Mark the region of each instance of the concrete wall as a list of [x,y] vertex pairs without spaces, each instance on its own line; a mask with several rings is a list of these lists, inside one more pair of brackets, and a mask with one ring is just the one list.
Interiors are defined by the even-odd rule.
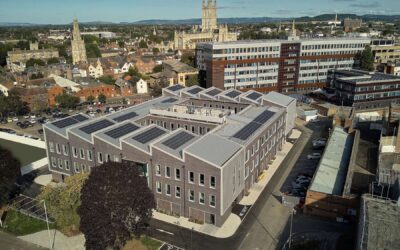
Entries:
[[46,147],[46,146],[45,142],[40,140],[36,140],[29,138],[21,136],[15,134],[11,134],[3,132],[0,132],[0,139],[2,139],[15,142],[39,148],[45,149]]

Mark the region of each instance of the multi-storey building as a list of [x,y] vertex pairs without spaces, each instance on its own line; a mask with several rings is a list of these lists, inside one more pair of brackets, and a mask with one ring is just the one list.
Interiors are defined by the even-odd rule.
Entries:
[[371,41],[371,50],[373,54],[374,58],[374,64],[375,68],[381,71],[383,71],[386,65],[400,61],[400,44],[395,41],[396,40],[390,39],[380,39],[376,40]]
[[357,70],[333,70],[329,72],[330,86],[335,89],[336,94],[340,104],[352,106],[358,109],[365,109],[372,108],[387,107],[394,103],[400,104],[400,76],[396,76],[388,74],[374,72],[369,72]]
[[180,85],[176,85],[163,89],[163,96],[103,117],[93,119],[81,114],[43,125],[50,170],[54,180],[63,181],[64,177],[85,171],[109,161],[130,163],[140,168],[142,174],[147,177],[148,184],[154,193],[158,210],[168,214],[187,217],[194,221],[208,223],[221,226],[229,215],[233,204],[247,194],[262,172],[274,158],[284,143],[287,135],[293,127],[295,116],[288,115],[296,111],[291,111],[294,99],[277,93],[282,98],[270,97],[254,91],[243,93],[232,89],[224,91],[216,88],[206,89],[196,86],[186,88]]
[[360,38],[305,39],[291,36],[288,40],[258,40],[244,41],[199,43],[196,48],[196,60],[202,86],[210,87],[214,86],[222,89],[235,88],[245,90],[253,89],[262,92],[276,91],[281,92],[295,92],[306,93],[318,88],[326,86],[328,69],[351,69],[354,63],[354,56],[361,51],[370,43],[370,39]]

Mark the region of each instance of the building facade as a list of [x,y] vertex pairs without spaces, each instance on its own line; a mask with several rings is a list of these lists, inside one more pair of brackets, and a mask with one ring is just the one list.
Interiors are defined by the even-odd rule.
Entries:
[[83,63],[87,63],[87,58],[85,44],[83,39],[82,39],[80,34],[78,20],[75,18],[73,21],[73,30],[71,43],[73,64]]
[[262,40],[202,43],[198,44],[196,50],[196,61],[199,72],[201,85],[207,87],[213,86],[223,89],[234,88],[244,90],[253,89],[262,92],[276,91],[285,93],[290,92],[306,93],[325,86],[327,82],[327,74],[329,69],[351,69],[354,63],[354,56],[365,48],[371,41],[363,38],[315,39],[301,40],[297,37],[292,36],[287,40]]
[[227,25],[217,25],[217,6],[216,1],[208,0],[207,5],[205,0],[203,0],[202,7],[202,22],[201,29],[195,27],[189,32],[181,32],[175,31],[174,46],[176,50],[195,49],[196,43],[200,42],[217,41],[223,42],[224,41],[237,41],[237,34],[235,33],[229,32]]
[[331,87],[335,89],[336,95],[338,98],[339,103],[343,103],[343,105],[352,106],[359,109],[377,108],[382,107],[387,107],[393,104],[400,104],[400,77],[388,74],[380,73],[377,72],[373,73],[357,70],[334,70],[329,72],[329,79]]
[[107,161],[126,162],[139,167],[142,174],[147,177],[149,187],[154,193],[158,210],[171,215],[188,217],[193,222],[213,224],[220,227],[229,215],[233,204],[247,194],[262,172],[274,158],[285,142],[287,125],[287,113],[285,108],[262,104],[267,97],[257,92],[242,93],[236,90],[204,89],[198,86],[186,88],[179,84],[163,89],[163,96],[97,119],[93,119],[81,114],[43,125],[50,170],[54,180],[61,181],[66,177],[82,171],[87,171]]
[[[46,62],[48,59],[53,58],[59,58],[59,53],[57,49],[50,48],[52,49],[46,49],[24,50],[16,50],[10,51],[7,53],[8,57],[6,59],[8,68],[12,70],[17,72],[25,69],[25,63],[30,59],[38,59],[42,60]],[[20,70],[14,70],[19,66],[20,66]]]

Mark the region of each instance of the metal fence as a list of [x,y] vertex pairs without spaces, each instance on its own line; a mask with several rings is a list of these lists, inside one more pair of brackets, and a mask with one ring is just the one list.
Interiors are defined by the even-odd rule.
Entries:
[[[17,197],[10,201],[8,207],[28,216],[41,220],[46,222],[46,213],[45,204],[42,202],[38,200],[24,195],[21,195]],[[50,223],[54,223],[54,222],[51,218],[47,218]]]

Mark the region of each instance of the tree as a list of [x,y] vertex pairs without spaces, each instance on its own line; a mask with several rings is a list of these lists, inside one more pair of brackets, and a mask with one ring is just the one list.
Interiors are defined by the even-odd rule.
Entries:
[[142,39],[139,43],[139,48],[148,48],[148,47],[147,43],[143,40]]
[[188,78],[185,83],[186,87],[195,86],[193,85],[198,85],[198,75],[191,75],[189,76],[188,77]]
[[45,200],[47,207],[49,215],[54,219],[57,225],[61,230],[63,232],[67,234],[76,234],[79,230],[80,222],[80,218],[77,212],[78,207],[81,205],[81,190],[84,183],[88,177],[90,173],[80,173],[66,178],[64,183],[56,185],[48,185],[42,188],[40,195],[38,197],[39,200]]
[[91,95],[87,97],[86,100],[87,102],[92,103],[94,102],[95,98],[93,95]]
[[156,65],[153,69],[153,73],[163,72],[161,71],[163,71],[163,67],[160,63],[159,65]]
[[108,162],[100,166],[94,167],[91,172],[89,177],[83,186],[81,197],[82,204],[78,209],[78,213],[81,219],[80,228],[86,239],[85,245],[87,250],[96,249],[108,249],[106,248],[120,249],[131,236],[133,234],[138,237],[143,233],[152,215],[152,211],[155,207],[155,200],[152,192],[148,187],[147,179],[139,173],[138,166],[125,163]]
[[32,58],[30,59],[26,62],[26,67],[31,67],[36,65],[40,66],[44,66],[45,64],[45,62],[43,60],[39,59]]
[[34,74],[33,73],[30,77],[31,80],[44,78],[44,76],[41,72],[37,72],[39,73]]
[[47,64],[55,64],[59,63],[59,59],[57,58],[53,58],[55,57],[51,58],[47,60]]
[[98,101],[103,104],[107,103],[106,102],[107,97],[102,93],[98,95]]
[[0,203],[0,207],[6,204],[9,200],[15,187],[15,182],[17,178],[21,175],[21,165],[18,159],[14,158],[14,157],[10,151],[0,147]]
[[101,57],[101,53],[99,49],[97,44],[92,43],[90,44],[85,44],[86,51],[88,59],[89,58],[96,58]]
[[161,52],[160,51],[158,48],[153,48],[152,50],[153,54],[157,54]]
[[98,78],[100,82],[110,85],[113,85],[115,82],[114,78],[112,76],[106,75],[107,76],[102,76]]
[[64,93],[56,96],[55,99],[56,103],[60,106],[58,107],[72,109],[76,108],[76,107],[80,100],[79,97],[69,94],[65,92]]
[[364,50],[361,54],[360,59],[360,65],[361,69],[368,71],[373,71],[374,69],[374,64],[373,66],[374,60],[374,58],[371,49],[372,48],[368,45],[367,45]]
[[124,48],[125,46],[125,42],[121,40],[117,42],[119,43],[118,44],[120,48]]
[[193,52],[187,51],[185,52],[183,52],[181,58],[181,62],[185,63],[193,67],[195,66],[195,56]]

